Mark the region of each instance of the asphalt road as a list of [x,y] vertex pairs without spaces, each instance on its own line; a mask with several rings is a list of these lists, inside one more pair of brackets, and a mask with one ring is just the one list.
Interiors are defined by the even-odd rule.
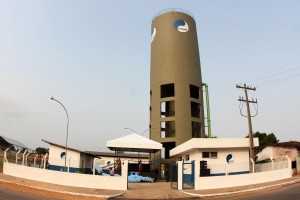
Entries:
[[13,190],[8,188],[0,187],[0,200],[42,200],[40,199],[47,200],[53,200],[53,199],[42,196],[37,196],[30,193],[21,192],[17,190]]
[[299,200],[300,198],[300,183],[298,183],[291,185],[283,186],[279,188],[275,188],[270,190],[264,191],[263,190],[258,192],[256,193],[258,194],[252,194],[245,196],[243,196],[232,198],[229,199],[236,200],[269,200],[267,199],[274,200]]

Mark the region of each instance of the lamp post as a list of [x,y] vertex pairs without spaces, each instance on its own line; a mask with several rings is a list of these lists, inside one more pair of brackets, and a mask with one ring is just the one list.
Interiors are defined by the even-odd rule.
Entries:
[[64,109],[66,113],[67,117],[67,129],[66,136],[65,151],[65,162],[64,171],[67,171],[66,162],[67,162],[67,158],[68,142],[68,135],[69,119],[68,113],[67,111],[63,104],[59,101],[52,97],[50,99],[55,101],[59,103]]
[[138,133],[136,131],[130,128],[123,128],[126,129],[133,131],[134,133]]
[[[144,134],[145,133],[149,130],[152,128],[147,128],[149,129],[147,129],[140,134],[142,137]],[[133,131],[134,133],[138,133],[136,131],[130,128],[123,128],[126,129]],[[155,129],[155,127],[154,127],[151,129]]]

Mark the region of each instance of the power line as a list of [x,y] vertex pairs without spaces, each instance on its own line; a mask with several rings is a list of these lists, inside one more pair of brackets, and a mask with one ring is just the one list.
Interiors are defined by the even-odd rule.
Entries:
[[[250,83],[255,82],[265,79],[266,79],[277,76],[293,71],[300,69],[300,67],[295,67],[297,68],[294,68],[287,70],[277,73],[269,75],[259,78],[248,81],[244,82],[246,83]],[[273,79],[275,80],[271,80],[271,81],[275,81],[278,79]],[[296,74],[291,74],[293,75],[289,75],[292,76]],[[278,78],[281,79],[283,78]],[[238,83],[241,84],[243,83]],[[251,84],[254,85],[256,84]]]
[[285,77],[272,80],[264,82],[256,86],[257,87],[262,87],[275,84],[289,80],[295,78],[300,77],[300,73],[296,74],[293,74]]

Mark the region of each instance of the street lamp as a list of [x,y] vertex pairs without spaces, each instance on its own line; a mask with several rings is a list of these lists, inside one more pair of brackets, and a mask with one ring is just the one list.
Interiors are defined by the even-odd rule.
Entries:
[[138,133],[137,132],[130,128],[123,128],[126,129],[133,131],[134,133]]
[[[147,129],[140,134],[142,137],[144,134],[145,133],[149,130],[152,128],[147,128],[149,129]],[[134,132],[134,133],[138,133],[137,132],[130,128],[125,128],[123,129],[128,129]],[[154,127],[151,129],[155,129],[155,127]]]
[[63,104],[54,98],[53,99],[53,95],[50,99],[55,101],[59,103],[64,109],[66,113],[67,117],[67,129],[66,136],[65,151],[65,162],[64,171],[67,171],[66,164],[67,160],[67,156],[68,142],[68,135],[69,119],[68,113],[67,111]]

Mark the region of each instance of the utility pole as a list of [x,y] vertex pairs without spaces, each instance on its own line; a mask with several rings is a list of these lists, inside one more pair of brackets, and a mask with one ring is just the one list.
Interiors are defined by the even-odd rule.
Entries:
[[251,114],[250,110],[249,103],[257,103],[257,100],[254,101],[253,99],[252,101],[250,100],[249,102],[247,90],[251,90],[255,91],[257,89],[254,87],[250,87],[245,84],[243,85],[245,86],[236,85],[236,87],[240,89],[244,89],[246,100],[245,98],[245,101],[243,97],[241,97],[237,100],[241,102],[246,102],[247,110],[248,125],[249,133],[248,133],[250,145],[250,157],[254,162],[255,158],[254,151],[253,149],[254,147],[253,140],[253,133],[252,129]]

